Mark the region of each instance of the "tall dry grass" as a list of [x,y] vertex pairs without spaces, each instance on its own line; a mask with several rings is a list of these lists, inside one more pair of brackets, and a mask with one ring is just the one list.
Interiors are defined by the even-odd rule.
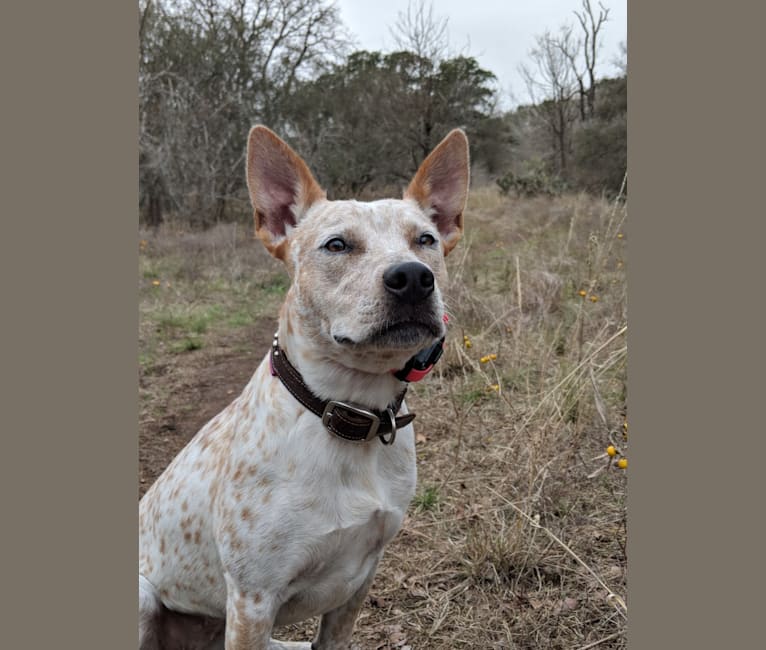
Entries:
[[[419,488],[402,530],[388,548],[354,635],[360,648],[548,648],[555,649],[618,648],[626,646],[626,471],[616,467],[616,460],[627,453],[627,205],[620,200],[609,202],[584,195],[528,199],[504,198],[493,188],[478,188],[469,196],[464,242],[449,256],[450,284],[445,290],[451,322],[445,354],[429,378],[410,387],[408,406],[417,413]],[[141,264],[142,348],[151,366],[173,354],[177,365],[200,351],[172,350],[171,338],[179,334],[160,325],[169,313],[220,305],[201,338],[206,346],[233,329],[237,321],[228,317],[246,307],[251,318],[275,317],[285,276],[248,235],[230,225],[208,233],[142,233],[146,243]],[[151,283],[159,276],[170,278],[178,293],[160,296]],[[311,633],[312,623],[280,631],[283,638],[306,639]],[[610,444],[617,450],[613,458],[604,453]]]

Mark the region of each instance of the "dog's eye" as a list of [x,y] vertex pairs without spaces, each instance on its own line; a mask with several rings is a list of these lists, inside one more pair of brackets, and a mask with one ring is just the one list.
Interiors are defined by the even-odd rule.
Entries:
[[339,253],[345,251],[348,247],[346,243],[343,239],[339,238],[333,238],[325,244],[324,248],[329,251],[333,253]]
[[420,237],[418,241],[419,245],[424,246],[431,246],[435,244],[436,240],[432,235],[428,233],[423,233]]

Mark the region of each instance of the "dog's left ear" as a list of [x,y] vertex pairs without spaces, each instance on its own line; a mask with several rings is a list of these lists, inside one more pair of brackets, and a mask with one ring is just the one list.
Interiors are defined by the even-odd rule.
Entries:
[[463,215],[468,193],[470,170],[468,139],[461,129],[453,129],[437,146],[421,164],[416,174],[404,193],[404,198],[414,199],[435,223],[442,238],[444,254],[448,254],[461,238],[463,229]]

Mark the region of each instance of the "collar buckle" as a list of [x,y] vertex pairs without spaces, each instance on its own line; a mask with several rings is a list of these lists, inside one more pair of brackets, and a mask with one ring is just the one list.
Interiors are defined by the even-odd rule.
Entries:
[[[326,429],[330,429],[330,420],[334,413],[335,409],[339,407],[355,415],[370,421],[370,427],[365,436],[359,440],[368,441],[375,437],[380,427],[380,418],[374,413],[368,410],[354,406],[344,402],[332,400],[327,403],[322,415],[322,422]],[[386,411],[391,413],[391,408]]]

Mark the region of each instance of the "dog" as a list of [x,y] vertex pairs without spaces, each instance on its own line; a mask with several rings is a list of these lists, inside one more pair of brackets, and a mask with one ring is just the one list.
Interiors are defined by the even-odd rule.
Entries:
[[[469,147],[463,130],[452,130],[423,161],[401,198],[374,201],[328,200],[304,161],[285,142],[263,125],[249,132],[247,151],[247,185],[254,210],[255,232],[271,254],[285,263],[292,282],[280,311],[273,344],[240,396],[199,431],[145,494],[139,505],[139,646],[142,650],[177,649],[276,650],[283,648],[338,650],[349,648],[354,623],[373,580],[383,549],[399,530],[417,484],[413,417],[403,399],[408,383],[422,378],[438,359],[446,331],[445,308],[440,288],[447,279],[444,259],[461,238],[469,183]],[[273,627],[321,616],[314,642],[278,642],[271,637]]]

